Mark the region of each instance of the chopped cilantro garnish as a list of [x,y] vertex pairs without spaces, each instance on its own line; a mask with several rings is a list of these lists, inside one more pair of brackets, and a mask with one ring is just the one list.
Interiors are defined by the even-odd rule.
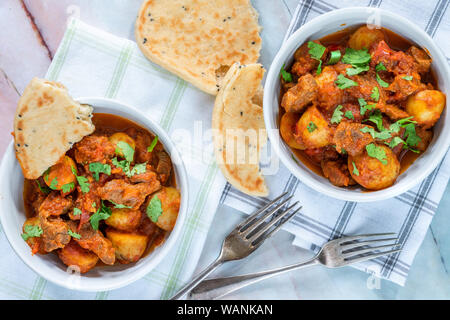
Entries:
[[364,127],[359,130],[364,133],[368,133],[375,139],[379,139],[381,140],[388,139],[391,137],[391,133],[390,132],[386,130],[385,131],[377,132],[374,128],[367,126],[369,127]]
[[389,143],[387,142],[384,143],[389,146],[391,148],[393,148],[397,146],[398,144],[403,143],[405,146],[406,144],[402,138],[401,140],[401,138],[397,136],[393,138]]
[[77,181],[80,186],[82,192],[85,193],[89,192],[90,188],[89,187],[90,185],[87,178],[83,176],[76,176]]
[[356,166],[354,161],[352,161],[353,169],[353,174],[356,174],[354,175],[359,176],[359,172]]
[[367,64],[370,62],[371,56],[368,52],[367,49],[357,50],[351,48],[347,48],[342,60],[343,63],[350,64],[356,66],[362,66]]
[[156,223],[158,220],[159,216],[163,213],[161,200],[159,199],[157,195],[155,195],[150,201],[146,209],[146,213],[152,222]]
[[371,157],[378,159],[381,163],[385,165],[388,163],[386,159],[387,159],[387,157],[384,149],[378,146],[373,143],[369,144],[366,147],[367,154]]
[[336,51],[331,51],[330,56],[328,63],[330,65],[335,64],[340,60],[341,56],[341,54],[340,50],[334,50]]
[[356,75],[362,72],[368,71],[369,70],[369,66],[367,65],[363,65],[365,66],[354,66],[351,68],[347,68],[346,71],[347,75],[350,76]]
[[383,118],[381,112],[380,113],[377,109],[378,112],[375,112],[369,116],[369,118],[363,121],[370,121],[376,124],[378,130],[380,131],[384,131],[385,129],[383,125]]
[[122,170],[126,176],[131,177],[136,174],[146,173],[146,163],[136,164],[133,168],[132,170],[130,167],[130,163],[126,160],[122,160],[120,161],[116,159],[118,158],[113,158],[112,161],[113,165],[117,167],[122,169]]
[[142,163],[140,164],[136,164],[133,168],[130,173],[130,176],[135,176],[133,175],[141,174],[146,172],[146,163]]
[[374,101],[378,102],[380,97],[380,95],[379,90],[377,86],[374,86],[372,90],[370,98],[371,97]]
[[68,234],[74,238],[79,239],[81,238],[81,235],[72,231],[73,230],[68,229]]
[[367,104],[367,102],[362,98],[358,98],[358,100],[360,107],[360,114],[363,115],[369,110],[371,110],[375,108],[377,106],[374,104]]
[[57,178],[55,177],[51,182],[50,187],[49,185],[50,189],[54,190],[58,190],[56,188],[58,184]]
[[89,169],[93,174],[94,179],[97,181],[99,181],[99,173],[103,173],[109,175],[111,174],[111,168],[109,164],[105,164],[98,162],[94,162],[89,164]]
[[116,151],[115,149],[116,154],[123,156],[127,161],[131,163],[133,161],[134,157],[134,149],[127,143],[123,141],[119,141],[116,145]]
[[339,74],[339,75],[335,81],[335,82],[339,89],[344,89],[359,85],[358,84],[358,83],[352,80],[347,78],[341,74]]
[[101,206],[97,211],[97,212],[92,215],[89,220],[93,229],[98,231],[99,223],[102,220],[108,219],[111,215],[112,212],[110,208],[104,205],[103,200]]
[[341,148],[341,152],[340,153],[345,155],[346,153],[347,155],[347,151],[343,148]]
[[347,110],[344,115],[347,119],[355,120],[354,119],[353,113],[349,110]]
[[309,51],[308,51],[311,57],[314,59],[319,61],[319,64],[316,73],[319,74],[321,73],[322,60],[321,59],[326,49],[325,47],[319,44],[312,41],[309,41],[307,45],[308,45]]
[[341,110],[343,107],[342,105],[338,105],[335,109],[332,116],[331,120],[330,120],[332,124],[338,124],[340,123],[342,119],[343,113]]
[[387,70],[383,63],[381,62],[378,64],[377,64],[375,68],[376,72],[382,71],[386,71]]
[[74,207],[73,211],[73,215],[75,216],[83,214],[82,213],[82,211],[78,208]]
[[64,193],[68,193],[72,191],[75,187],[75,183],[73,182],[70,183],[62,185],[62,192]]
[[379,86],[381,86],[385,88],[389,87],[389,84],[383,80],[381,78],[377,72],[376,77],[377,82],[381,85]]
[[[152,141],[150,145],[147,149],[148,152],[152,152],[158,141],[158,136],[155,136],[155,137]],[[290,81],[286,81],[289,82],[293,81],[292,80],[292,77],[291,77]]]
[[410,81],[414,78],[412,76],[408,75],[401,78],[404,79],[408,81]]
[[111,202],[114,206],[114,208],[120,208],[118,209],[128,208],[126,209],[132,208],[131,206],[127,206],[122,204],[115,203],[114,201],[110,200],[107,201]]
[[419,136],[418,137],[415,130],[415,126],[413,123],[409,123],[404,126],[405,130],[405,134],[406,140],[407,145],[410,146],[414,147],[418,145],[418,144],[421,140]]
[[[285,65],[284,63],[280,71],[280,74],[281,76],[285,82],[291,82],[293,81],[291,73],[288,72],[284,69]],[[150,150],[149,152],[151,152]],[[152,143],[153,145],[153,142]]]
[[40,226],[36,225],[25,225],[24,228],[24,232],[21,236],[26,242],[29,238],[36,237],[40,237],[43,232],[43,231]]
[[310,122],[308,126],[307,125],[307,130],[311,133],[317,129],[317,127],[315,123],[314,122]]

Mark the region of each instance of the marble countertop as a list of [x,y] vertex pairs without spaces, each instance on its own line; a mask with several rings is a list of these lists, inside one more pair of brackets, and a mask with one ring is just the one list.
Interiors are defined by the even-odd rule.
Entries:
[[[11,138],[13,116],[19,96],[31,78],[35,76],[42,77],[46,71],[64,33],[66,21],[69,17],[76,16],[85,22],[122,37],[133,39],[133,22],[142,0],[1,0],[0,5],[0,42],[0,159],[3,154]],[[450,299],[450,203],[450,186],[447,186],[444,196],[425,239],[416,257],[405,286],[401,287],[382,279],[374,288],[367,283],[373,283],[369,275],[350,268],[332,269],[317,267],[289,273],[246,288],[225,297],[225,299]],[[298,262],[310,256],[309,252],[290,245],[294,237],[286,232],[282,231],[264,245],[264,249],[256,252],[244,261],[229,263],[216,272],[216,276],[227,276],[251,272]],[[265,31],[263,41],[262,62],[267,68],[280,45],[298,0],[252,0],[260,15],[260,22]],[[242,217],[241,213],[222,205],[216,215],[198,266],[198,270],[207,265],[217,255],[222,239]]]

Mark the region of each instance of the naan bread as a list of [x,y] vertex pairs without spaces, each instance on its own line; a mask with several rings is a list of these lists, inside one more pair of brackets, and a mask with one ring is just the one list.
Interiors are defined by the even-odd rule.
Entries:
[[147,58],[206,92],[214,95],[218,94],[221,78],[235,61],[244,64],[257,63],[261,46],[261,39],[259,35],[258,15],[249,0],[145,0],[141,8],[135,25],[135,37],[140,48]]
[[71,148],[73,144],[79,141],[85,136],[91,134],[95,128],[91,121],[92,113],[92,107],[85,105],[81,105],[72,99],[63,85],[43,79],[33,78],[25,89],[18,103],[14,121],[14,135],[16,155],[26,179],[36,179],[42,175],[46,169],[53,165]]
[[222,89],[216,97],[213,113],[212,122],[215,155],[220,168],[226,179],[239,190],[247,194],[257,196],[268,196],[268,189],[259,168],[260,150],[267,140],[267,133],[264,126],[262,106],[255,103],[261,103],[261,82],[264,72],[262,65],[258,64],[244,65],[234,64],[229,70],[224,79]]

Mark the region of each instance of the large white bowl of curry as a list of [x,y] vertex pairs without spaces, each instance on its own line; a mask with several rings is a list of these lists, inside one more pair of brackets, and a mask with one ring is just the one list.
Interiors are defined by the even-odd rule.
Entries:
[[[270,67],[264,88],[264,118],[271,144],[281,161],[299,180],[318,192],[342,200],[361,202],[378,201],[396,196],[407,191],[426,178],[439,164],[447,152],[450,142],[449,107],[450,81],[450,73],[447,60],[430,36],[407,19],[392,13],[374,8],[355,7],[337,10],[322,15],[310,21],[299,29],[283,44]],[[412,45],[432,58],[430,73],[433,79],[426,79],[434,84],[421,89],[434,89],[440,99],[441,107],[446,104],[437,122],[426,131],[432,132],[432,138],[426,148],[417,153],[418,144],[405,146],[416,151],[400,152],[395,164],[395,169],[398,173],[392,183],[387,176],[382,176],[382,163],[375,163],[375,169],[369,182],[375,181],[372,189],[348,182],[360,178],[356,175],[371,169],[370,165],[379,160],[385,162],[386,158],[382,153],[377,160],[377,154],[371,151],[385,150],[387,156],[394,154],[387,145],[391,140],[373,140],[371,150],[364,151],[365,157],[358,163],[348,156],[348,162],[341,165],[351,174],[345,173],[349,180],[328,179],[333,173],[325,175],[321,165],[325,156],[313,162],[314,152],[308,152],[303,145],[297,146],[291,134],[292,144],[280,134],[280,121],[287,110],[281,106],[284,92],[282,81],[285,82],[280,70],[292,71],[291,67],[297,62],[296,68],[301,73],[308,61],[294,58],[296,52],[303,43],[307,45],[314,40],[322,40],[326,48],[344,37],[348,40],[354,32],[368,23],[376,25],[390,50],[406,51]],[[338,109],[338,113],[330,112],[324,126],[335,127],[339,121],[349,121],[353,115],[345,105],[339,107],[333,106],[331,111]],[[303,120],[302,127],[296,118],[292,124],[293,131],[303,129],[306,134],[320,128],[320,124],[310,124],[315,121]],[[353,39],[362,46],[371,41],[371,36],[362,33]],[[371,103],[370,90],[362,101],[352,101],[359,109]],[[315,120],[314,115],[322,106],[315,102],[307,107],[310,118]],[[327,59],[322,55],[321,71],[328,70],[332,54],[328,53]],[[408,81],[413,77],[403,75],[401,81]],[[310,73],[312,78],[317,69],[318,62]],[[394,111],[405,112],[403,108],[395,108]],[[358,147],[354,144],[346,144],[349,148]],[[342,77],[352,78],[341,71]],[[328,143],[330,147],[336,148],[337,144]],[[364,126],[372,121],[363,121]],[[343,52],[338,58],[342,61]],[[334,123],[329,119],[334,116]],[[373,56],[372,51],[368,50],[369,54]],[[412,121],[419,119],[410,117]],[[307,111],[303,111],[301,118]],[[344,86],[347,80],[343,79]]]
[[[0,175],[3,181],[0,187],[0,216],[3,229],[12,247],[23,261],[33,270],[43,278],[58,285],[71,289],[83,291],[105,291],[122,287],[144,276],[154,269],[169,252],[174,245],[184,226],[188,204],[188,185],[185,167],[177,150],[166,133],[161,127],[139,111],[132,107],[114,100],[99,98],[79,98],[78,102],[91,105],[94,109],[93,123],[97,126],[95,134],[113,134],[117,132],[128,132],[132,131],[145,132],[158,137],[159,146],[171,159],[172,167],[164,186],[178,190],[180,195],[178,215],[175,224],[172,220],[171,231],[166,231],[145,220],[144,213],[137,227],[140,239],[147,236],[144,252],[137,257],[131,256],[132,261],[120,261],[116,258],[112,265],[108,265],[98,259],[94,268],[87,270],[81,270],[75,266],[68,266],[62,262],[60,254],[64,248],[45,254],[35,253],[33,256],[30,247],[22,237],[23,231],[22,226],[32,210],[23,200],[33,197],[27,185],[24,180],[20,166],[15,157],[13,143],[9,145],[1,164]],[[113,257],[107,249],[99,253],[100,257],[107,262],[111,262]],[[121,231],[113,228],[118,241],[122,241]],[[121,258],[126,259],[126,251]],[[42,184],[42,188],[49,187]],[[73,232],[80,232],[74,228]]]

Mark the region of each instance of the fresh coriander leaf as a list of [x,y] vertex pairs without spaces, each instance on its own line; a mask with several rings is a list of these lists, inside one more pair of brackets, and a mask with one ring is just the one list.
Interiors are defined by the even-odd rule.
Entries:
[[322,60],[319,60],[319,64],[317,68],[316,73],[318,76],[322,71],[322,67],[321,69],[322,64]]
[[346,71],[347,75],[350,76],[356,75],[362,72],[368,71],[369,70],[369,66],[367,65],[363,65],[365,66],[354,66],[351,68],[347,68]]
[[325,47],[319,44],[312,41],[309,41],[307,45],[309,49],[309,53],[312,58],[320,61],[326,49]]
[[360,131],[364,133],[368,133],[373,137],[371,138],[383,140],[388,139],[391,137],[391,133],[390,132],[386,130],[381,132],[377,132],[374,128],[370,127],[365,127],[360,129]]
[[421,140],[419,136],[416,133],[415,129],[415,125],[412,123],[408,123],[408,124],[404,126],[405,130],[405,134],[406,140],[407,145],[410,146],[414,147],[418,145],[418,144]]
[[[148,152],[152,152],[158,141],[158,136],[155,136],[155,137],[152,141],[150,145],[147,149]],[[292,76],[290,80],[291,81],[286,81],[289,82],[293,81],[292,80]],[[290,73],[289,75],[291,76]],[[284,68],[284,65],[283,66]]]
[[75,187],[75,183],[73,182],[66,184],[62,186],[62,192],[64,193],[68,193],[72,191]]
[[83,214],[82,213],[82,211],[78,208],[74,207],[73,211],[73,215],[75,216]]
[[377,64],[375,68],[376,72],[382,71],[386,71],[387,70],[383,63],[381,62],[378,64]]
[[317,129],[317,127],[315,123],[314,122],[310,122],[308,126],[307,125],[307,130],[311,133]]
[[370,121],[376,124],[377,128],[380,132],[386,130],[383,125],[383,118],[381,112],[374,112],[374,113],[370,115],[368,119],[364,120],[365,121]]
[[71,166],[71,170],[73,174],[73,175],[77,176],[77,171],[75,167]]
[[308,43],[309,53],[312,58],[319,61],[319,64],[316,73],[317,75],[321,73],[322,60],[321,59],[326,49],[325,47],[319,44],[312,41],[309,41]]
[[376,86],[374,86],[372,90],[370,98],[371,97],[374,101],[378,102],[380,97],[379,88]]
[[412,120],[410,120],[414,117],[412,116],[409,117],[401,119],[390,125],[390,126],[389,130],[393,132],[398,133],[399,132],[401,127],[403,127],[407,124],[410,123],[417,124],[417,122]]
[[38,186],[38,187],[42,193],[43,192],[45,194],[47,194],[51,192],[51,188],[50,190],[47,186],[41,186],[39,182],[39,180],[35,180]]
[[410,81],[414,78],[412,76],[408,75],[401,78],[404,79],[408,81]]
[[134,157],[134,149],[127,143],[123,141],[119,141],[116,145],[116,154],[123,154],[123,156],[127,161],[131,163],[133,161]]
[[73,230],[68,229],[68,234],[74,238],[76,239],[80,239],[81,237],[81,235],[72,231]]
[[353,174],[356,174],[354,175],[359,176],[359,172],[356,166],[354,161],[352,161],[353,169]]
[[127,209],[132,208],[132,206],[128,206],[121,204],[115,203],[115,202],[111,200],[106,200],[110,202],[114,205],[114,208],[118,208],[121,209],[125,208]]
[[335,82],[338,87],[338,88],[343,89],[349,88],[354,86],[358,86],[358,83],[352,80],[347,78],[341,74],[339,74],[339,75],[335,81]]
[[129,176],[131,172],[130,168],[130,164],[129,162],[125,160],[120,160],[122,161],[117,160],[117,158],[113,158],[112,160],[112,164],[117,167],[122,169],[123,172],[128,176]]
[[330,120],[332,124],[338,124],[340,123],[342,119],[343,113],[341,110],[343,107],[342,105],[338,105],[335,109],[332,116],[331,120]]
[[89,164],[89,169],[93,174],[94,179],[97,181],[99,181],[99,173],[103,173],[109,175],[111,174],[111,168],[109,164],[105,164],[98,162],[94,162]]
[[80,186],[82,192],[85,193],[89,192],[90,188],[89,187],[90,185],[87,178],[83,176],[76,176],[77,181]]
[[378,73],[376,75],[376,79],[377,81],[380,85],[381,86],[385,88],[389,87],[389,84],[381,79]]
[[347,119],[355,120],[354,119],[353,113],[349,110],[347,110],[344,115]]
[[357,50],[351,48],[347,48],[342,60],[343,63],[359,66],[365,65],[369,63],[372,56],[368,53],[367,49]]
[[[292,82],[292,74],[291,74],[285,70],[284,69],[284,63],[282,67],[281,66],[280,74],[284,81],[288,82]],[[155,137],[157,142],[158,141],[158,137]],[[155,139],[153,139],[152,143],[152,145],[154,140],[155,142]],[[155,143],[156,146],[156,141]],[[150,150],[149,152],[151,152]],[[153,148],[152,149],[153,151]]]
[[157,195],[155,195],[150,201],[146,209],[146,213],[152,222],[156,223],[158,220],[159,216],[163,213],[161,200],[159,199]]
[[378,159],[382,164],[387,165],[387,157],[385,151],[385,150],[378,146],[373,143],[369,144],[366,147],[367,154],[371,157]]
[[98,230],[99,226],[99,222],[102,220],[108,219],[110,217],[112,212],[110,208],[104,205],[103,200],[101,206],[97,211],[97,212],[92,215],[89,220],[93,229],[96,230]]
[[148,163],[142,163],[140,164],[136,164],[133,168],[130,173],[130,176],[133,176],[138,174],[142,174],[146,172],[146,164]]
[[50,187],[49,185],[50,189],[55,190],[56,190],[56,188],[58,184],[57,178],[55,177],[51,182]]
[[328,63],[330,65],[335,64],[340,60],[341,56],[341,54],[340,50],[334,50],[336,51],[331,51],[330,56]]
[[346,149],[342,148],[341,147],[341,152],[339,153],[346,155],[344,154],[348,154],[347,153]]
[[402,138],[401,140],[401,138],[397,136],[393,138],[389,143],[387,142],[384,143],[390,147],[390,148],[394,148],[395,147],[399,144],[402,143],[406,145],[406,144]]
[[369,110],[371,110],[375,108],[376,106],[377,105],[373,104],[368,105],[366,101],[362,98],[358,98],[358,100],[360,107],[360,114],[363,115]]
[[24,232],[21,236],[26,242],[29,238],[36,237],[40,237],[43,232],[43,231],[40,226],[34,225],[28,225],[24,226]]

